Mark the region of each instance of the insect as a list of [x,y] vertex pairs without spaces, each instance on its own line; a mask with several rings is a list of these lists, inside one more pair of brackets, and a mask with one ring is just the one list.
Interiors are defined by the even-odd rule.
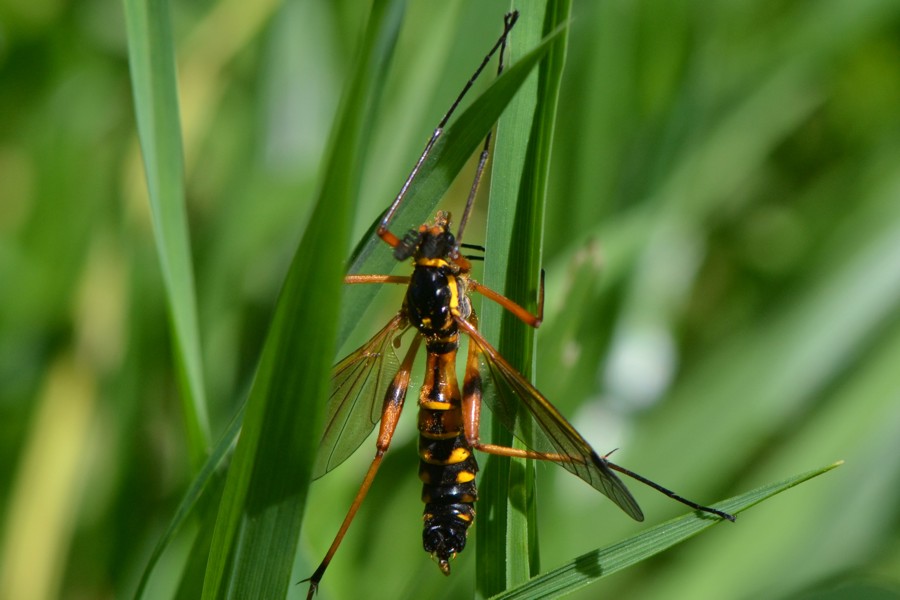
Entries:
[[[596,453],[556,408],[482,337],[469,297],[474,291],[495,302],[532,327],[541,325],[543,310],[543,276],[535,314],[471,278],[471,257],[463,255],[463,249],[484,249],[460,243],[489,152],[491,135],[486,137],[472,187],[456,235],[451,232],[451,214],[439,210],[433,220],[399,238],[388,228],[410,185],[453,112],[493,55],[499,51],[498,74],[502,71],[506,40],[517,19],[517,11],[505,15],[503,32],[441,121],[397,196],[384,215],[376,232],[392,248],[395,259],[414,263],[410,276],[380,275],[348,275],[344,282],[352,284],[386,283],[407,285],[403,307],[377,334],[334,366],[325,427],[312,477],[322,476],[349,458],[380,421],[375,454],[359,490],[329,550],[311,578],[308,595],[311,599],[369,489],[389,446],[406,399],[414,360],[423,343],[426,351],[425,377],[418,398],[419,476],[423,483],[424,518],[423,545],[445,575],[450,573],[450,561],[465,548],[468,530],[475,518],[477,464],[472,450],[503,456],[544,460],[559,464],[602,492],[633,519],[644,520],[641,509],[615,472],[623,473],[694,509],[733,521],[733,515],[692,502]],[[527,450],[482,443],[479,437],[481,400],[488,402],[495,417],[528,446]],[[456,359],[462,335],[469,339],[462,389],[456,375]],[[393,351],[399,336],[413,327],[416,333],[402,361],[398,361]],[[493,393],[484,394],[485,385],[491,384]]]

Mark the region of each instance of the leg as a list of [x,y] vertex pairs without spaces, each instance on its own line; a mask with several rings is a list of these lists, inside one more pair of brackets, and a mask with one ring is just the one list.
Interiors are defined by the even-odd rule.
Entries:
[[[620,472],[695,510],[706,512],[731,521],[735,520],[734,516],[719,510],[695,503],[644,477],[609,461],[608,454],[602,457],[596,455],[585,440],[577,433],[540,393],[523,379],[483,338],[477,330],[476,322],[457,318],[458,327],[470,337],[470,352],[467,362],[466,382],[463,402],[465,431],[469,445],[477,450],[502,456],[548,460],[562,465],[608,496],[627,513],[639,521],[643,518],[639,508],[625,487],[612,471]],[[536,418],[536,424],[551,436],[559,435],[568,439],[569,445],[556,445],[557,453],[546,453],[480,443],[478,439],[477,411],[466,406],[481,400],[481,381],[478,368],[481,352],[486,352],[489,359],[497,366],[502,368],[501,372],[512,383],[521,381],[522,385],[515,385],[511,390],[522,398],[531,393],[532,399],[541,401],[533,404],[522,401],[520,408],[528,409]],[[598,487],[595,483],[595,477],[606,483]],[[574,449],[580,454],[567,454],[569,447]],[[544,422],[555,423],[549,430]]]
[[535,328],[539,327],[543,320],[544,294],[544,272],[542,269],[541,273],[537,311],[536,315],[531,313],[520,305],[499,293],[473,280],[469,280],[468,285],[469,289],[480,293],[487,298],[495,302],[510,312],[520,320],[529,325]]
[[309,579],[310,585],[306,600],[313,598],[324,573],[341,543],[349,527],[368,492],[380,466],[384,455],[389,446],[402,410],[409,384],[410,373],[421,338],[417,337],[413,342],[401,366],[387,391],[383,407],[381,424],[376,444],[376,454],[339,530],[320,565]]
[[477,443],[473,447],[478,450],[485,453],[514,458],[523,458],[539,460],[545,460],[557,463],[562,463],[583,462],[580,458],[567,455],[563,455],[554,453],[545,453],[490,444]]
[[408,284],[410,280],[410,276],[378,275],[347,275],[344,279],[344,283],[349,284],[382,283]]
[[[482,381],[479,367],[480,359],[480,352],[476,343],[470,341],[468,350],[466,366],[464,377],[461,407],[463,419],[463,430],[468,446],[475,448],[479,446],[480,412],[483,394]],[[477,328],[477,317],[474,312],[468,317],[473,326]]]
[[[472,186],[471,186],[463,214],[460,220],[456,238],[459,243],[462,239],[463,235],[480,183],[489,154],[492,132],[488,132],[483,147]],[[504,15],[504,33],[500,40],[500,51],[498,61],[497,77],[502,73],[504,66],[504,57],[506,45],[506,36],[515,23],[518,17],[518,12],[511,12]]]
[[664,487],[632,471],[608,461],[606,461],[607,466],[612,469],[628,476],[650,487],[679,502],[696,510],[712,514],[735,523],[736,518],[734,515],[712,508],[700,505],[683,497]]
[[[525,458],[558,462],[583,462],[580,458],[554,453],[544,453],[491,444],[484,444],[480,442],[480,412],[483,388],[479,366],[481,358],[481,351],[477,343],[473,339],[469,345],[464,380],[462,402],[463,428],[467,443],[471,447],[485,453],[516,458]],[[477,318],[473,313],[468,322],[472,327],[477,329]]]
[[394,248],[401,244],[401,240],[388,230],[391,221],[422,165],[427,158],[436,142],[443,132],[444,128],[462,100],[492,57],[497,50],[505,45],[507,37],[518,17],[518,12],[514,11],[506,16],[504,20],[504,32],[491,49],[465,86],[448,111],[441,120],[425,147],[421,155],[392,203],[385,214],[378,228],[377,233],[384,241]]
[[[732,522],[736,520],[735,515],[713,508],[704,506],[687,499],[664,487],[636,473],[609,461],[602,459],[606,466],[613,470],[626,475],[656,490],[674,500],[696,510],[712,514]],[[559,463],[570,462],[582,462],[579,458],[566,455],[554,454],[547,454],[507,447],[479,443],[472,446],[476,449],[486,453],[516,458],[525,458],[550,461]]]

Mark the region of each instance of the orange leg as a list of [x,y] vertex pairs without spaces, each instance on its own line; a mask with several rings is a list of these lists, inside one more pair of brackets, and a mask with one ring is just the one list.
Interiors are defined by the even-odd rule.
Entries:
[[[709,513],[732,522],[736,520],[735,516],[717,509],[704,506],[687,499],[664,487],[630,470],[604,459],[605,464],[611,469],[624,474],[695,510]],[[547,454],[507,447],[480,443],[472,446],[476,449],[486,453],[515,458],[525,458],[550,461],[559,463],[566,462],[584,462],[578,458],[566,455],[552,454]]]
[[479,443],[472,447],[484,453],[514,458],[523,458],[539,460],[545,460],[558,463],[569,462],[583,462],[583,460],[572,456],[553,453],[545,453],[491,444],[485,444]]
[[[554,453],[545,453],[491,444],[484,444],[480,442],[480,412],[483,389],[479,366],[482,352],[478,344],[473,341],[469,345],[464,381],[462,401],[463,427],[466,440],[469,446],[482,452],[506,457],[545,460],[558,463],[565,462],[581,462],[580,458]],[[473,329],[477,329],[477,319],[474,315],[469,318],[468,322]]]
[[346,275],[343,283],[350,284],[383,283],[408,284],[410,280],[410,276],[380,275]]
[[[470,342],[468,352],[463,385],[463,390],[461,406],[463,418],[463,429],[468,445],[473,448],[479,445],[480,412],[483,393],[481,376],[479,367],[480,359],[480,350],[476,344]],[[468,319],[477,328],[477,317],[474,313]]]
[[536,316],[520,305],[499,293],[473,280],[469,280],[468,285],[469,289],[480,293],[487,298],[495,302],[510,312],[520,320],[530,326],[535,328],[539,327],[543,320],[544,296],[544,272],[542,269],[539,290],[539,296]]
[[401,413],[409,385],[410,373],[421,339],[417,337],[411,345],[399,369],[387,391],[383,406],[381,423],[376,445],[376,453],[363,481],[339,530],[321,563],[309,579],[310,585],[306,600],[312,599],[325,572],[369,490],[381,464],[384,455],[388,449]]

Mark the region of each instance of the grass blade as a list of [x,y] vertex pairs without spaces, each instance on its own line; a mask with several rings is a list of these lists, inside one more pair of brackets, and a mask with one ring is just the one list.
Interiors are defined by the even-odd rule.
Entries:
[[279,298],[250,395],[243,429],[227,479],[214,535],[202,597],[284,597],[291,584],[291,570],[305,505],[320,424],[319,417],[327,389],[336,332],[344,251],[348,244],[351,210],[358,191],[360,166],[367,139],[367,123],[370,118],[398,32],[404,5],[401,1],[377,0],[373,5],[355,69],[337,116],[314,211],[292,262]]
[[210,440],[202,366],[193,271],[184,196],[184,169],[175,70],[174,48],[167,0],[125,0],[124,5],[126,21],[130,68],[138,129],[150,201],[157,251],[166,292],[176,365],[181,391],[189,451],[194,468],[199,469],[206,458]]
[[[496,596],[497,599],[512,600],[557,597],[574,591],[655,555],[721,522],[719,519],[695,512],[669,521],[645,531],[631,538],[602,549],[598,549],[582,555],[562,566],[533,579],[527,583]],[[763,486],[714,505],[718,509],[735,514],[742,512],[784,491],[842,465],[841,461],[781,481]]]
[[[564,63],[567,38],[563,28],[544,61],[500,120],[492,171],[492,180],[486,241],[485,283],[531,310],[535,310],[541,263],[543,216],[550,162],[550,149],[560,81]],[[490,517],[482,520],[478,533],[477,592],[484,598],[536,574],[538,566],[534,495],[534,469],[528,462],[503,459],[487,457],[481,481],[479,512]],[[501,318],[499,307],[485,301],[481,314],[482,329],[489,339],[499,339],[499,351],[528,378],[534,372],[534,331],[506,314]],[[523,8],[510,47],[510,58],[566,23],[571,5],[566,0],[535,3]],[[491,429],[492,444],[513,445],[512,436],[497,423]]]
[[163,553],[188,521],[200,504],[205,500],[209,503],[210,492],[221,491],[221,485],[213,479],[232,448],[239,434],[244,414],[244,406],[236,414],[216,445],[205,463],[186,491],[168,527],[157,543],[152,552],[139,582],[134,597],[141,598],[144,594],[155,567]]

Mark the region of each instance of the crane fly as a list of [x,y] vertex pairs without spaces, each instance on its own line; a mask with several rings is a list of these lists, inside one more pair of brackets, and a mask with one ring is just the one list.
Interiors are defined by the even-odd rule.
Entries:
[[[437,127],[408,178],[381,220],[376,234],[392,248],[396,260],[413,262],[412,275],[347,275],[347,284],[398,284],[408,286],[401,310],[371,339],[342,360],[333,368],[325,426],[312,476],[318,479],[348,459],[380,421],[374,458],[342,524],[322,562],[310,578],[309,598],[313,597],[326,570],[372,484],[394,434],[410,384],[411,372],[416,354],[424,342],[426,353],[425,377],[418,397],[419,476],[423,484],[424,519],[423,546],[445,575],[450,573],[450,561],[465,548],[468,530],[475,518],[477,464],[472,450],[501,456],[545,460],[559,464],[608,497],[634,520],[643,521],[643,512],[615,472],[627,475],[690,507],[734,522],[735,516],[691,501],[599,455],[554,406],[481,335],[469,295],[475,291],[504,308],[529,326],[539,327],[543,312],[543,273],[536,314],[471,278],[471,258],[462,249],[484,249],[460,242],[489,154],[491,133],[485,139],[473,183],[456,236],[451,231],[451,213],[439,210],[433,220],[397,238],[388,227],[425,159],[461,100],[495,53],[499,51],[498,74],[502,71],[505,46],[519,13],[513,11],[504,17],[504,30]],[[494,416],[527,446],[527,450],[482,443],[479,436],[481,400],[488,402]],[[462,335],[469,340],[462,390],[457,381],[456,360]],[[394,353],[401,335],[413,327],[415,335],[401,362]],[[493,393],[482,393],[489,383]]]

